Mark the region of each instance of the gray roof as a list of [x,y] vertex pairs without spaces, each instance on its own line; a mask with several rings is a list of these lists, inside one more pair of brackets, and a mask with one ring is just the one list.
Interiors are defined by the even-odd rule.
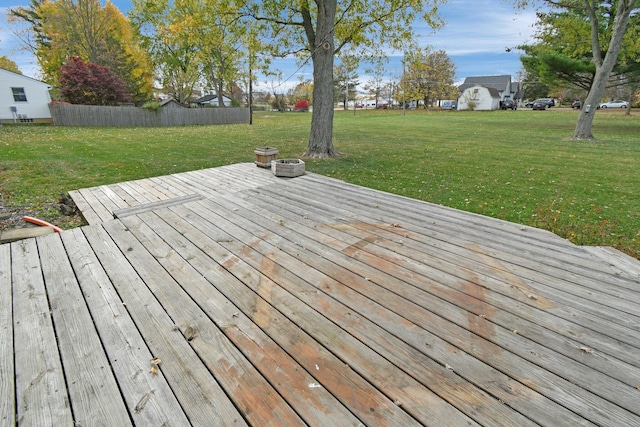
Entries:
[[[193,101],[195,103],[204,103],[219,99],[217,94],[209,94],[211,95],[206,95]],[[222,97],[224,101],[227,101],[231,99],[223,95]]]
[[483,76],[467,77],[464,82],[459,88],[460,92],[461,92],[470,87],[477,85],[489,88],[493,88],[499,91],[503,91],[507,88],[511,89],[511,75],[499,75],[497,76]]

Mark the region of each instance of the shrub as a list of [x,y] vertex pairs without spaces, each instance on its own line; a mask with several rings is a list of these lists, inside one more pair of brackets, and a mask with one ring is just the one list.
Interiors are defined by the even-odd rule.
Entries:
[[117,105],[121,103],[131,102],[131,96],[126,91],[126,85],[110,68],[98,65],[90,62],[85,62],[76,56],[71,56],[60,69],[60,88],[63,99],[73,104],[102,105]]
[[294,111],[298,111],[305,112],[309,110],[309,106],[310,106],[309,102],[306,100],[300,100],[302,101],[298,101],[294,106]]
[[154,101],[150,101],[143,104],[141,108],[146,109],[152,111],[157,111],[159,110],[161,106],[159,102]]

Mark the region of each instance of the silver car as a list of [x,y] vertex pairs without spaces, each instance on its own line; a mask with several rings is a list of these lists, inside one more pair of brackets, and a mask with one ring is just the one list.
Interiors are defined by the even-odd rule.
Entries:
[[598,108],[628,108],[628,103],[627,101],[613,100],[612,101],[600,103]]

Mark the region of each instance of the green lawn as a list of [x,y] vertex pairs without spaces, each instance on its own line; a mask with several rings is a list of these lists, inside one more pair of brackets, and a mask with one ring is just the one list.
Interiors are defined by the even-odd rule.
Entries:
[[[401,111],[336,112],[334,142],[343,157],[331,160],[307,160],[307,170],[366,186],[482,214],[548,229],[579,244],[609,245],[640,258],[640,116],[636,110],[628,117],[622,111],[598,112],[593,126],[597,142],[579,142],[566,139],[572,134],[578,112],[567,109],[553,109],[548,111],[440,112],[408,111],[405,117]],[[254,125],[157,128],[60,128],[45,126],[1,126],[0,131],[0,196],[11,204],[41,207],[43,218],[64,221],[46,207],[57,200],[60,193],[79,188],[232,163],[254,161],[254,147],[271,146],[279,149],[281,157],[299,157],[306,147],[311,115],[303,113],[261,113],[254,116]]]

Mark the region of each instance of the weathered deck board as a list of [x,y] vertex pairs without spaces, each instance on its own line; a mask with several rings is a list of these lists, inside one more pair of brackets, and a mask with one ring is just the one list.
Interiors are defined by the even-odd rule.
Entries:
[[97,212],[96,210],[100,208],[97,206],[97,201],[93,202],[86,199],[85,196],[86,191],[74,190],[68,192],[69,194],[80,211],[82,215],[88,224],[95,224],[99,223],[103,220]]
[[47,279],[46,287],[52,316],[56,329],[57,344],[61,355],[75,423],[81,425],[89,425],[95,420],[101,420],[105,425],[131,426],[131,421],[122,400],[113,374],[73,271],[58,233],[38,240],[38,247],[43,274]]
[[[73,418],[53,325],[35,239],[29,239],[11,244],[12,278],[13,293],[14,335],[14,360],[17,409],[16,416],[18,424],[36,426],[73,425]],[[4,371],[3,376],[12,374]]]
[[[192,424],[206,426],[214,419],[227,424],[244,425],[243,418],[227,398],[220,386],[202,363],[187,341],[182,335],[178,327],[167,313],[140,276],[105,230],[100,227],[91,227],[84,230],[87,238],[98,258],[107,271],[111,280],[154,357],[158,357],[162,362],[159,367]],[[110,232],[122,238],[119,245],[131,244],[121,248],[136,260],[137,265],[143,264],[138,256],[144,257],[145,250],[140,248],[139,243],[131,239],[126,230],[119,222],[113,221],[103,224],[110,227]],[[148,371],[140,372],[146,375]]]
[[[548,232],[360,187],[309,173],[297,178],[280,178],[253,164],[238,164],[73,191],[72,196],[92,226],[0,246],[0,380],[2,424],[16,425],[232,425],[395,426],[399,425],[488,426],[640,426],[640,280],[640,264],[613,251],[578,247]],[[150,372],[153,357],[161,359],[157,375]]]
[[2,396],[0,403],[0,416],[1,424],[11,426],[15,425],[15,397],[14,366],[13,323],[11,258],[10,245],[6,244],[0,246],[0,356],[0,396]]
[[135,215],[173,205],[187,203],[191,201],[202,199],[202,195],[190,195],[188,196],[182,196],[158,201],[126,208],[113,210],[113,214],[114,218],[122,218],[126,216]]
[[[419,203],[403,197],[395,196],[390,200],[386,198],[379,199],[386,193],[369,191],[364,193],[359,187],[333,180],[330,185],[314,184],[317,180],[317,176],[309,174],[304,191],[311,195],[319,192],[320,196],[312,199],[316,201],[322,200],[321,196],[334,193],[340,195],[340,204],[347,209],[351,207],[360,208],[370,206],[371,210],[392,218],[401,215],[421,227],[443,233],[448,236],[456,236],[461,229],[465,231],[464,239],[483,244],[495,250],[504,252],[511,256],[519,255],[524,267],[536,269],[530,260],[537,257],[548,266],[556,266],[562,277],[566,277],[568,272],[574,272],[580,277],[586,276],[607,282],[613,280],[635,289],[635,280],[630,284],[619,276],[619,270],[611,268],[600,260],[586,254],[584,249],[574,245],[548,232],[503,221],[493,219],[436,205],[430,206],[427,217]],[[487,235],[492,236],[490,240],[485,239]],[[291,190],[299,192],[299,187]]]
[[80,228],[61,233],[61,237],[86,301],[111,365],[129,413],[137,425],[188,425],[188,420],[161,371],[156,375],[149,375],[149,362],[153,357],[116,291]]

